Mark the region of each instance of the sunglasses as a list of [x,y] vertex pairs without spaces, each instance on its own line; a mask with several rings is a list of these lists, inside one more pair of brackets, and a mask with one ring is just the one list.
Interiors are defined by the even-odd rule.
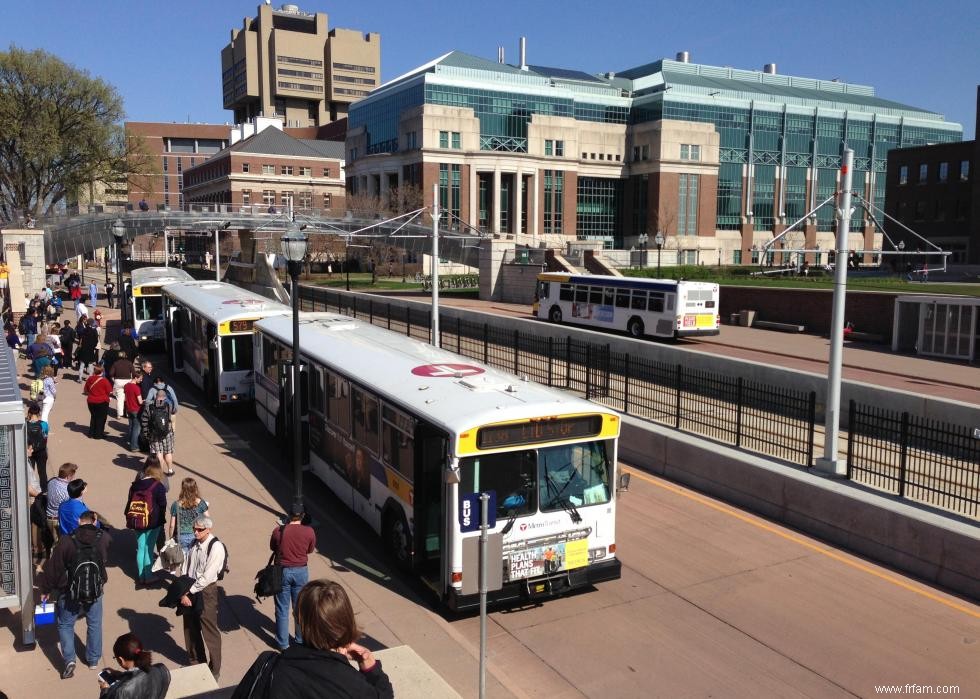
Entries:
[[194,526],[193,531],[198,532],[208,531],[208,528],[201,528],[195,527]]

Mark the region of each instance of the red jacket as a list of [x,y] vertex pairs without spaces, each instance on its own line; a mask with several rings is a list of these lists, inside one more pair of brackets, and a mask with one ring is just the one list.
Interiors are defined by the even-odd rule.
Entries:
[[90,376],[86,381],[83,388],[83,392],[87,397],[87,403],[92,404],[109,403],[113,390],[113,384],[101,374]]

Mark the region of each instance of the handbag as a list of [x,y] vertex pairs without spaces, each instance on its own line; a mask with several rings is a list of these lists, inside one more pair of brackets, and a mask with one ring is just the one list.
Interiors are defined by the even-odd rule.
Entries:
[[184,560],[184,555],[183,550],[179,544],[172,538],[167,540],[159,554],[163,567],[172,570],[183,564]]
[[271,597],[281,593],[283,585],[283,569],[280,563],[279,555],[282,545],[285,525],[281,525],[280,530],[280,541],[279,546],[271,555],[268,564],[256,574],[255,579],[254,593],[258,602],[265,597]]

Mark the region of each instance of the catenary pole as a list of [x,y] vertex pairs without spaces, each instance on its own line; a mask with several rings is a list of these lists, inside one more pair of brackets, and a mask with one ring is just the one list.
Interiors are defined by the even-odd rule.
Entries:
[[437,349],[440,345],[439,316],[439,243],[438,226],[439,216],[438,185],[434,183],[432,188],[433,196],[433,204],[432,217],[433,221],[432,238],[432,334],[432,343]]

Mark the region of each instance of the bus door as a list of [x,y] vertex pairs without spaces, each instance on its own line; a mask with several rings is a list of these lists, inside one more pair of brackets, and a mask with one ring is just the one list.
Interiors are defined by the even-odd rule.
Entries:
[[182,372],[184,361],[182,351],[183,323],[183,314],[179,306],[167,304],[165,312],[165,336],[166,348],[170,355],[172,370],[176,372]]
[[425,423],[419,423],[415,437],[415,470],[413,503],[415,547],[415,564],[418,573],[426,583],[441,595],[448,589],[449,581],[444,578],[447,565],[447,526],[452,527],[453,523],[447,521],[447,509],[445,505],[447,485],[444,478],[448,448],[447,434]]
[[[276,424],[277,434],[285,445],[290,445],[290,453],[294,445],[293,434],[293,417],[291,381],[292,367],[291,361],[283,361],[278,363],[279,411]],[[300,367],[299,387],[301,430],[301,464],[308,464],[310,460],[309,407],[309,367],[305,362],[301,362]]]
[[206,327],[206,336],[207,358],[206,365],[202,379],[202,385],[208,404],[217,407],[219,403],[220,372],[221,372],[219,341],[216,324],[208,323]]

